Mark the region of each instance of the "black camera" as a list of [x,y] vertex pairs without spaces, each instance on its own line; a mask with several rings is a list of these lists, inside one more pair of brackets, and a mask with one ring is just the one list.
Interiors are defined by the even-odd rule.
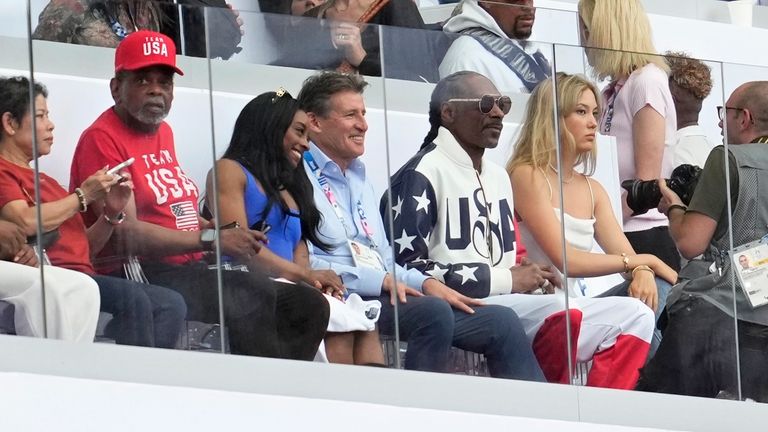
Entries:
[[[661,200],[661,193],[658,184],[656,180],[649,180],[645,181],[636,179],[630,179],[622,182],[621,185],[627,192],[626,203],[633,212],[633,216],[646,213],[649,209],[656,208]],[[670,178],[665,180],[668,187],[680,197],[684,204],[688,205],[698,182],[698,179],[701,172],[701,168],[697,166],[688,164],[682,164],[673,170]]]

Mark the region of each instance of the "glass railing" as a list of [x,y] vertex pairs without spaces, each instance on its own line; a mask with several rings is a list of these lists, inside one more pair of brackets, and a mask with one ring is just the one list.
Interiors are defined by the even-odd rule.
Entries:
[[[1,75],[32,77],[45,91],[18,80],[2,81],[18,97],[7,96],[0,146],[5,201],[0,217],[23,227],[28,235],[59,232],[39,257],[52,263],[41,270],[11,262],[19,250],[7,251],[2,274],[26,275],[27,303],[0,303],[0,324],[4,332],[51,338],[310,360],[625,389],[662,392],[763,401],[762,358],[761,250],[739,247],[766,234],[758,188],[762,173],[759,154],[738,147],[763,120],[756,88],[731,96],[739,84],[764,78],[764,67],[691,59],[683,69],[696,71],[678,82],[711,89],[688,102],[702,114],[675,114],[680,85],[669,85],[662,56],[608,50],[586,37],[582,48],[577,14],[538,8],[530,41],[522,45],[498,34],[502,29],[524,38],[534,24],[530,9],[468,3],[441,31],[380,25],[413,5],[390,2],[366,25],[341,21],[345,10],[325,9],[325,19],[142,3],[129,11],[122,2],[92,5],[75,23],[72,12],[38,4],[31,26],[4,27]],[[724,106],[726,146],[736,159],[711,157],[702,175],[709,189],[690,187],[671,170],[684,162],[704,167],[708,152],[692,144],[699,159],[678,159],[679,141],[719,143],[717,106]],[[626,180],[671,177],[683,203],[663,201],[661,213],[652,182],[633,186],[629,201],[643,208],[625,209]],[[142,39],[124,56],[114,50],[133,22],[167,35]],[[104,171],[130,159],[130,181],[112,185]],[[25,22],[27,2],[16,1],[1,20]],[[471,20],[492,19],[487,10],[511,21],[480,30]],[[173,39],[178,44],[177,73],[144,64],[172,64]],[[680,267],[678,248],[687,256],[707,254]],[[39,176],[25,168],[39,156]],[[598,68],[627,63],[626,72]],[[746,255],[740,278],[731,270]],[[29,330],[42,320],[48,332]],[[320,75],[320,70],[345,72],[350,75]],[[75,310],[80,323],[66,319]]]

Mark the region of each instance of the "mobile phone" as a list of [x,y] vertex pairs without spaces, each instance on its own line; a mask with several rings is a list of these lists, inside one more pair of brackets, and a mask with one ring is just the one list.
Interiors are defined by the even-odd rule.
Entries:
[[112,175],[116,175],[119,171],[133,164],[135,160],[136,159],[132,157],[108,170],[106,174]]
[[253,224],[250,228],[252,230],[260,231],[265,234],[269,232],[271,228],[271,225],[267,224],[265,220],[260,220]]

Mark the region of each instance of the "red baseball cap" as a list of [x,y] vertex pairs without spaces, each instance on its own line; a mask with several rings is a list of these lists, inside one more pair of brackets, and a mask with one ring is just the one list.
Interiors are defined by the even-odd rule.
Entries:
[[152,66],[160,65],[171,67],[179,76],[184,74],[176,65],[176,48],[172,38],[157,32],[145,30],[141,30],[131,33],[125,37],[118,46],[115,53],[115,73],[122,71],[132,71]]

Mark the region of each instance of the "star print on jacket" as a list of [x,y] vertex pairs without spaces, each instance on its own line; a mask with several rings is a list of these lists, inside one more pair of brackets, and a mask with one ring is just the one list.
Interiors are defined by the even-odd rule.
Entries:
[[[482,187],[472,166],[459,164],[433,143],[420,151],[391,178],[391,203],[384,194],[380,203],[380,211],[386,227],[386,232],[393,244],[396,262],[408,268],[415,268],[466,295],[477,298],[511,291],[511,273],[509,269],[515,262],[515,234],[513,224],[511,189],[507,175],[500,167],[490,167],[481,174]],[[393,226],[389,226],[390,215],[390,211]]]

